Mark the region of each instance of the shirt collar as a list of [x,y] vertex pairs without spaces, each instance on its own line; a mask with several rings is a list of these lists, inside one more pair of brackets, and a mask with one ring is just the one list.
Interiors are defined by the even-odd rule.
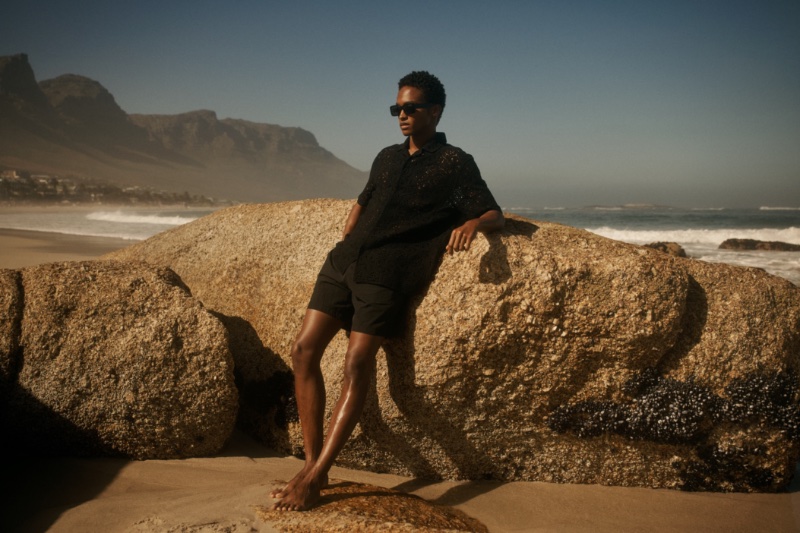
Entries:
[[[447,140],[446,136],[444,132],[435,132],[434,137],[425,145],[424,145],[420,151],[435,152],[441,147],[447,144]],[[410,139],[406,138],[402,144],[397,145],[398,150],[408,150],[410,142]]]

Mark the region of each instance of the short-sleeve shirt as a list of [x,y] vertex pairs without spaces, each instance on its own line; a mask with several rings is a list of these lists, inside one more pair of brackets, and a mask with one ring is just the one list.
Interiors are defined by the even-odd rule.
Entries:
[[407,295],[417,292],[432,280],[453,229],[471,219],[479,217],[488,210],[501,210],[482,178],[473,158],[462,150],[447,143],[444,133],[438,132],[429,143],[412,155],[408,151],[408,142],[387,147],[380,152],[373,163],[368,181],[357,201],[364,208],[355,227],[346,238],[338,243],[332,252],[333,263],[342,271],[356,261],[355,281],[362,283],[370,283],[385,286]]

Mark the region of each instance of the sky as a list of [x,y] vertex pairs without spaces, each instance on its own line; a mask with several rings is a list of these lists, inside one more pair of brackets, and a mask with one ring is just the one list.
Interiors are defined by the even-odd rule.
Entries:
[[0,26],[0,55],[26,53],[39,81],[72,72],[100,81],[127,113],[174,114],[200,109],[212,109],[220,117],[300,127],[312,132],[322,146],[357,169],[368,170],[380,148],[404,140],[387,107],[395,102],[398,80],[412,70],[427,70],[442,79],[449,98],[438,130],[446,132],[449,142],[472,154],[500,204],[505,207],[565,207],[643,203],[689,207],[800,207],[800,1],[613,0],[428,1],[247,1],[5,1]]

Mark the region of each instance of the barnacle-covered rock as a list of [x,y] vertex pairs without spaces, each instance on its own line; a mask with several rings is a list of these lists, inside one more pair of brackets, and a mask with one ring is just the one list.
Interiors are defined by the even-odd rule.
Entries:
[[[798,457],[798,371],[800,352],[800,288],[762,271],[674,257],[648,248],[620,243],[574,228],[511,216],[502,232],[478,237],[469,252],[446,256],[428,290],[410,303],[404,335],[386,342],[378,359],[376,381],[360,424],[340,456],[341,465],[427,477],[548,481],[719,490],[777,490],[787,485]],[[207,307],[249,333],[248,342],[233,347],[246,422],[266,443],[301,454],[301,434],[289,393],[291,380],[289,354],[320,266],[337,239],[352,202],[331,200],[302,201],[228,208],[110,255],[122,259],[140,259],[174,269]],[[330,411],[341,382],[346,336],[337,335],[323,359]]]

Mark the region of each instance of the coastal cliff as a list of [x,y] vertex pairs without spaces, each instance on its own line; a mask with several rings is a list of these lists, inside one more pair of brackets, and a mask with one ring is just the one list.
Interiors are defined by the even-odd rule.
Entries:
[[349,197],[358,193],[366,180],[366,173],[350,166],[319,145],[313,133],[302,129],[235,119],[219,119],[213,111],[200,110],[172,115],[128,114],[119,106],[114,97],[100,82],[75,74],[66,74],[38,83],[26,54],[0,57],[0,168],[54,176],[73,176],[123,187],[139,187],[174,193],[191,192],[220,200],[239,201],[270,201],[324,196]]

